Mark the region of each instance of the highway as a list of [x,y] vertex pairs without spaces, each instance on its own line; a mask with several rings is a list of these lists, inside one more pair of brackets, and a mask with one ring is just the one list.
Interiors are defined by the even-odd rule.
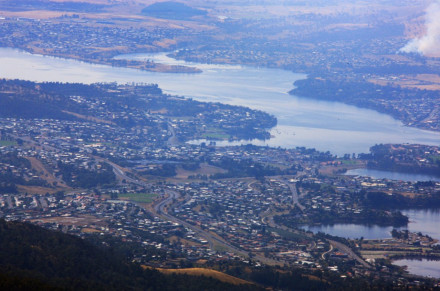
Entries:
[[174,127],[172,126],[171,122],[167,121],[168,126],[168,130],[170,134],[170,136],[167,141],[167,145],[169,146],[173,146],[178,145],[178,140],[176,136]]
[[297,190],[296,183],[293,183],[289,182],[282,178],[276,178],[279,182],[284,183],[288,186],[291,192],[293,204],[297,206],[303,211],[306,208],[301,204],[299,202],[299,195]]
[[[326,253],[321,254],[321,258],[325,260],[325,255],[326,255],[332,250],[335,248],[339,249],[342,252],[346,253],[350,258],[355,260],[360,264],[366,268],[370,269],[373,267],[355,253],[354,252],[351,248],[344,244],[333,240],[327,239],[331,246],[331,247],[330,251],[324,252]],[[278,228],[287,231],[297,234],[305,235],[311,238],[313,237],[313,235],[307,233],[301,232],[297,230],[289,228],[285,226],[276,224],[273,219],[274,214],[272,212],[262,219],[262,222],[274,228]]]
[[352,259],[356,260],[358,263],[362,265],[366,268],[370,269],[373,267],[365,261],[356,254],[355,254],[351,248],[344,244],[333,240],[328,240],[331,245],[335,248],[336,248],[345,253]]
[[[161,217],[173,222],[178,223],[192,230],[198,235],[202,237],[208,241],[211,247],[214,245],[218,245],[228,250],[228,251],[244,257],[249,257],[249,253],[232,245],[223,239],[208,232],[198,227],[188,223],[182,220],[171,215],[167,212],[165,208],[173,203],[173,201],[180,197],[179,193],[168,189],[164,191],[168,196],[163,200],[156,204],[153,208],[156,213],[155,214]],[[257,260],[263,263],[270,265],[280,265],[284,262],[274,260],[263,256],[257,255],[252,256]]]

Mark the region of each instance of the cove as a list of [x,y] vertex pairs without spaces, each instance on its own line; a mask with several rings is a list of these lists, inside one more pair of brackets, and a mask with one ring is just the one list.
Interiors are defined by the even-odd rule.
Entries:
[[411,274],[428,277],[436,278],[440,278],[440,260],[431,260],[424,258],[422,259],[405,259],[393,260],[393,264],[400,266],[407,266],[407,271]]
[[335,102],[328,102],[292,96],[288,94],[296,80],[306,78],[305,74],[298,74],[283,70],[231,65],[211,65],[188,63],[168,58],[165,53],[152,55],[138,54],[119,56],[119,58],[145,58],[175,64],[192,65],[203,70],[200,74],[166,73],[150,72],[132,69],[91,64],[79,61],[31,54],[11,48],[0,48],[0,77],[4,78],[37,81],[80,82],[84,83],[105,82],[132,83],[156,83],[167,93],[191,98],[202,101],[218,102],[244,106],[265,111],[276,116],[279,124],[271,130],[272,139],[264,141],[245,141],[241,142],[285,148],[304,147],[314,148],[321,151],[329,151],[334,154],[341,155],[348,153],[366,153],[372,145],[383,143],[410,143],[440,145],[440,133],[406,127],[400,122],[387,115],[370,110]]
[[394,172],[378,170],[361,168],[357,169],[348,170],[344,175],[355,176],[361,176],[370,177],[374,179],[385,179],[403,181],[409,182],[426,181],[431,181],[440,182],[440,177],[429,175],[409,173]]
[[[366,239],[378,239],[391,238],[391,232],[394,227],[388,226],[386,227],[374,225],[370,226],[366,225],[350,224],[336,224],[332,225],[306,226],[302,228],[316,233],[320,231],[332,235],[353,239],[363,237]],[[412,209],[401,211],[404,215],[408,216],[409,220],[407,227],[397,228],[400,229],[407,229],[412,232],[421,232],[435,238],[440,240],[440,229],[437,224],[440,220],[440,210],[436,209]]]

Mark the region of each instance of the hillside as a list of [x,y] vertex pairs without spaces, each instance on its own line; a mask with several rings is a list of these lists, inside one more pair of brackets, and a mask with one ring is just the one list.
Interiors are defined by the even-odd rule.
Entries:
[[221,282],[212,278],[198,276],[178,275],[165,275],[155,270],[149,269],[143,269],[138,265],[126,261],[112,249],[97,247],[79,238],[61,233],[47,230],[37,226],[25,223],[0,221],[0,288],[5,289],[52,289],[69,289],[81,290],[85,289],[100,290],[119,290],[123,289],[154,290],[245,290],[251,287],[244,285],[237,286]]
[[206,12],[202,10],[196,9],[182,3],[174,2],[171,1],[167,2],[161,2],[155,3],[143,9],[142,12],[143,15],[149,16],[157,18],[169,19],[182,20],[189,20],[193,17],[206,15]]

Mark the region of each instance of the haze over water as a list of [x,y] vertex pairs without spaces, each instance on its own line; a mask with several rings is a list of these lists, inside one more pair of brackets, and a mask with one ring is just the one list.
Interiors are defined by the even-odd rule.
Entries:
[[292,96],[286,93],[292,89],[295,81],[307,77],[303,74],[298,74],[283,70],[231,65],[211,65],[187,63],[168,58],[165,53],[153,55],[127,55],[123,58],[145,58],[172,64],[186,64],[196,66],[204,71],[198,74],[159,73],[107,66],[90,64],[78,61],[35,55],[8,48],[0,48],[0,78],[6,78],[39,81],[80,82],[84,83],[105,82],[125,83],[130,82],[157,83],[166,93],[188,97],[202,101],[212,101],[245,106],[265,111],[276,116],[279,124],[270,131],[274,138],[267,141],[253,141],[254,144],[286,147],[288,148],[300,146],[308,147],[337,154],[368,152],[370,146],[380,143],[414,143],[440,145],[440,133],[431,132],[405,126],[400,122],[387,115],[378,113],[372,110],[363,109],[336,102],[327,102]]

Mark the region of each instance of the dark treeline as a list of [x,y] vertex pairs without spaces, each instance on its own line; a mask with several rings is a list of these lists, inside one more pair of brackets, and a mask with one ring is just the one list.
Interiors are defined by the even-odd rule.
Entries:
[[185,117],[193,118],[198,121],[185,127],[185,133],[178,136],[180,140],[194,139],[197,134],[196,124],[201,123],[230,135],[233,139],[268,139],[270,135],[267,129],[277,125],[277,119],[273,116],[262,111],[250,109],[246,107],[204,102],[163,94],[162,90],[155,84],[142,84],[120,85],[113,83],[97,83],[89,85],[76,83],[65,83],[55,82],[37,83],[28,81],[0,79],[0,117],[32,119],[48,119],[104,122],[127,128],[138,126],[148,126],[150,132],[156,134],[160,127],[166,128],[168,123],[156,124],[158,111],[166,118]]
[[237,286],[221,282],[211,278],[182,275],[164,275],[153,269],[143,269],[139,265],[128,262],[116,249],[98,247],[79,238],[61,233],[47,230],[30,224],[17,222],[7,222],[0,219],[0,286],[3,290],[12,289],[16,290],[28,287],[33,290],[36,288],[58,290],[211,290],[258,290],[258,286],[246,285]]
[[379,100],[384,100],[398,102],[410,102],[415,99],[420,100],[424,100],[427,102],[433,101],[440,97],[439,92],[433,91],[406,88],[388,85],[384,86],[377,85],[363,80],[348,80],[343,78],[335,79],[326,76],[317,78],[312,76],[306,79],[295,81],[296,88],[289,93],[299,96],[329,101],[336,101],[354,105],[364,108],[373,109],[383,113],[389,114],[400,120],[406,121],[412,118],[406,110],[400,110],[395,107],[388,106]]
[[390,195],[386,193],[382,192],[367,192],[364,204],[367,206],[384,209],[401,209],[420,208],[424,209],[429,208],[440,208],[440,192],[434,193],[428,196],[417,196],[414,198],[406,197],[402,195],[398,194],[394,194]]
[[98,171],[94,171],[85,169],[80,169],[74,166],[75,165],[65,164],[60,161],[58,163],[58,167],[62,176],[64,181],[70,186],[74,187],[87,188],[91,188],[104,185],[113,184],[116,182],[116,177],[111,166],[106,163],[98,164],[102,167]]
[[297,209],[293,209],[290,213],[277,216],[274,217],[276,222],[290,227],[298,227],[302,225],[320,224],[327,225],[331,225],[341,223],[350,223],[368,225],[390,226],[399,227],[407,225],[409,221],[408,218],[399,211],[389,211],[381,209],[365,209],[360,213],[356,213],[350,212],[342,213],[332,210],[328,211],[323,209],[313,209],[308,211],[308,217],[300,216],[301,212]]
[[[432,175],[440,177],[440,158],[436,148],[432,148],[428,146],[408,145],[403,146],[386,144],[381,144],[371,147],[370,150],[371,154],[363,156],[367,161],[367,168],[408,173]],[[425,160],[422,162],[419,160]]]
[[297,171],[293,168],[285,170],[281,170],[278,168],[268,165],[264,165],[260,163],[255,162],[250,159],[236,160],[232,158],[227,157],[223,157],[218,161],[208,161],[209,164],[225,169],[229,172],[225,173],[218,173],[211,176],[211,178],[216,179],[228,178],[235,177],[252,177],[261,178],[265,176],[269,176],[285,174],[293,174]]

